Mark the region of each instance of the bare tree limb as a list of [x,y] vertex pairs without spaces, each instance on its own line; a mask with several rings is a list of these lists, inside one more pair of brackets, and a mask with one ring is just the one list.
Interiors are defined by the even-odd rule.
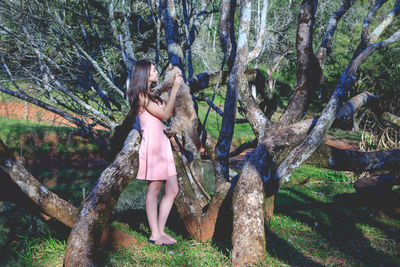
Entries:
[[263,0],[263,7],[261,13],[261,19],[258,31],[257,38],[256,46],[254,47],[252,51],[249,52],[249,56],[248,60],[249,62],[253,60],[259,56],[262,48],[265,34],[266,23],[269,4],[269,0]]
[[398,16],[400,12],[400,0],[396,0],[395,4],[394,4],[393,8],[387,16],[375,29],[371,34],[370,37],[370,42],[374,43],[375,42],[377,41],[379,37],[385,29],[389,26],[396,16]]
[[[232,266],[242,266],[256,263],[263,260],[265,256],[265,232],[263,227],[264,223],[264,216],[262,207],[264,198],[262,186],[262,181],[252,176],[246,175],[246,171],[242,170],[240,177],[235,187],[232,203],[233,213],[233,225],[232,242],[233,246],[232,253]],[[241,5],[240,22],[239,29],[237,51],[236,58],[228,84],[228,91],[230,85],[234,89],[240,90],[242,97],[249,93],[247,82],[242,69],[248,64],[248,36],[251,17],[251,0],[242,0]],[[254,118],[248,115],[257,109],[247,99],[250,111],[245,114],[249,120],[250,124],[258,137],[263,137],[267,120],[258,114]],[[257,126],[262,128],[255,129]]]
[[[4,170],[11,179],[22,191],[40,210],[40,211],[57,220],[68,227],[72,227],[79,210],[66,201],[60,198],[49,190],[35,179],[10,153],[4,143],[0,139],[0,154],[1,164],[0,168]],[[6,175],[0,175],[1,179],[7,179]],[[6,180],[1,183],[6,183]]]
[[167,43],[167,47],[169,62],[174,65],[179,67],[184,73],[184,57],[183,52],[181,47],[180,36],[178,30],[178,24],[176,14],[175,5],[172,0],[162,0],[162,6],[164,18],[164,25],[165,35]]
[[[112,164],[105,169],[102,173],[96,184],[83,202],[81,209],[68,239],[64,261],[65,267],[91,266],[95,266],[94,251],[99,240],[122,191],[126,187],[136,174],[138,167],[138,156],[141,138],[139,134],[136,130],[132,130],[125,142],[124,147]],[[129,162],[132,164],[125,164]]]
[[298,61],[296,73],[296,88],[284,112],[278,120],[278,127],[282,126],[286,126],[293,123],[297,120],[302,117],[308,103],[308,99],[311,92],[319,81],[320,73],[320,67],[314,55],[312,47],[313,29],[318,0],[304,0],[301,5],[299,14],[298,23],[296,42],[297,57]]
[[360,53],[354,52],[359,54],[351,61],[346,69],[342,74],[339,80],[335,90],[329,102],[324,109],[316,125],[311,132],[301,144],[290,152],[288,156],[279,166],[276,171],[274,179],[279,181],[280,185],[289,179],[290,176],[296,168],[304,162],[316,149],[321,142],[324,135],[331,125],[342,102],[345,94],[352,86],[355,81],[355,73],[358,67],[364,59],[368,57],[373,51],[393,43],[399,39],[400,35],[400,29],[387,39],[376,44],[372,44]]
[[332,123],[332,127],[343,128],[343,126],[350,124],[353,125],[353,121],[355,114],[356,110],[357,110],[361,107],[369,103],[376,101],[378,98],[377,96],[371,93],[367,92],[362,92],[364,93],[359,94],[356,96],[347,101],[340,109],[333,124]]
[[370,41],[370,35],[369,31],[372,17],[374,16],[377,11],[383,4],[387,2],[387,0],[377,0],[375,4],[372,6],[363,22],[363,24],[361,34],[361,40],[353,56],[353,60],[355,58],[369,45]]
[[342,171],[352,171],[356,172],[386,170],[399,170],[400,154],[400,150],[375,151],[369,152],[354,151],[341,149],[331,146],[325,144],[321,144],[316,151],[307,161],[308,162],[319,167]]
[[355,0],[343,0],[343,2],[340,8],[330,15],[329,22],[320,46],[316,54],[316,58],[317,58],[321,67],[323,66],[325,61],[327,57],[330,53],[332,48],[332,43],[333,37],[337,27],[337,25],[339,21],[352,5],[354,1]]
[[399,117],[387,112],[384,112],[382,115],[382,119],[395,125],[399,127],[400,127],[400,117]]

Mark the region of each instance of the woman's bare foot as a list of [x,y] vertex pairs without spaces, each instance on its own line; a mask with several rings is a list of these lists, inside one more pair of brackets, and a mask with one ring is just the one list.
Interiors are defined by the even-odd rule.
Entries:
[[173,243],[175,243],[178,241],[176,239],[167,234],[167,233],[164,232],[160,234],[162,235],[162,236],[166,238]]
[[161,234],[162,235],[156,236],[150,236],[149,241],[150,243],[158,245],[170,245],[176,243],[174,242],[168,238]]

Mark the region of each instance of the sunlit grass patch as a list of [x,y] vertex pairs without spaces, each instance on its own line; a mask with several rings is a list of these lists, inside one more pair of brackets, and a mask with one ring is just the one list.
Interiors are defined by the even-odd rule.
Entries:
[[[232,141],[233,145],[240,145],[240,144],[251,140],[255,138],[253,131],[248,123],[234,124],[234,133]],[[218,139],[219,134],[222,124],[222,117],[218,114],[211,108],[206,123],[206,130],[215,140]],[[224,99],[226,92],[225,87],[221,87],[219,93],[215,95],[214,104],[217,105],[223,112],[224,106]],[[198,115],[201,122],[203,123],[209,106],[206,102],[198,101]],[[211,99],[213,94],[213,89],[209,89],[201,91]],[[238,112],[235,118],[244,118]]]
[[131,229],[125,225],[117,224],[113,224],[119,229],[133,236],[138,241],[138,245],[133,246],[128,249],[121,249],[117,251],[110,252],[108,260],[109,266],[128,266],[137,265],[141,266],[148,265],[152,266],[156,265],[165,266],[227,266],[229,261],[226,256],[210,243],[200,243],[194,240],[187,240],[167,229],[166,232],[177,240],[176,244],[169,246],[160,246],[149,243],[148,238],[149,233],[146,227],[142,228],[140,233]]
[[40,239],[27,240],[25,252],[23,253],[15,251],[19,256],[19,262],[20,266],[62,266],[66,246],[66,242],[55,239],[51,237]]

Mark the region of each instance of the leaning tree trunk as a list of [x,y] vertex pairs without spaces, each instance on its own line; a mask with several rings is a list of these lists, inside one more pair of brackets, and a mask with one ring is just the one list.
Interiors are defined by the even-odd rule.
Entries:
[[[177,153],[180,158],[176,157],[175,161],[177,166],[178,178],[179,186],[180,190],[175,202],[178,212],[190,236],[201,242],[205,242],[211,239],[213,236],[220,207],[225,198],[230,187],[230,183],[224,180],[220,182],[217,178],[216,185],[216,192],[211,198],[207,193],[201,190],[202,186],[194,181],[195,176],[188,177],[191,175],[190,168],[190,164],[185,163],[185,160],[181,153]],[[205,144],[205,149],[210,156],[215,167],[215,143],[208,135]],[[200,175],[196,177],[203,178]]]
[[[180,187],[179,193],[175,201],[179,215],[183,221],[189,234],[194,238],[203,242],[210,239],[213,235],[219,208],[229,188],[227,185],[217,186],[217,193],[211,198],[205,189],[205,184],[204,184],[200,150],[196,147],[190,137],[189,132],[197,132],[197,129],[190,129],[183,132],[184,145],[180,147],[179,159],[176,158],[178,175],[178,180]],[[174,2],[170,0],[162,0],[162,7],[164,15],[165,35],[167,44],[168,56],[170,63],[179,67],[184,70],[183,64],[184,60],[177,24],[176,12]],[[215,82],[216,75],[203,74],[191,79],[187,83],[191,86],[192,91],[199,90]]]
[[82,204],[81,210],[68,239],[64,263],[65,267],[91,266],[95,266],[94,254],[96,246],[122,191],[129,183],[133,178],[137,171],[138,167],[138,156],[140,144],[140,135],[136,130],[132,130],[125,142],[124,148],[117,156],[113,163],[103,171],[98,181]]
[[[79,210],[68,202],[60,198],[55,194],[49,190],[27,171],[22,164],[17,161],[10,151],[0,139],[0,165],[1,173],[0,177],[2,186],[0,190],[0,199],[3,201],[9,201],[23,208],[42,219],[46,223],[53,227],[59,225],[53,221],[59,222],[67,228],[72,228],[79,214]],[[102,234],[101,239],[101,244],[117,244],[126,234],[112,226],[108,226]]]
[[[11,152],[0,139],[0,154],[1,162],[0,168],[5,172],[0,175],[1,183],[3,185],[9,184],[11,186],[0,190],[0,195],[7,195],[4,200],[10,201],[22,206],[27,209],[36,213],[44,214],[49,218],[53,218],[70,228],[72,227],[78,214],[78,209],[66,201],[60,198],[49,190],[32,176],[12,155]],[[17,193],[21,190],[24,195],[24,197]]]

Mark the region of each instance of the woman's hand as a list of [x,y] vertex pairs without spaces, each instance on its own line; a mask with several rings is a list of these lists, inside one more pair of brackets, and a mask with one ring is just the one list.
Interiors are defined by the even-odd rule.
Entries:
[[177,94],[177,92],[182,84],[183,84],[183,79],[181,75],[176,75],[175,80],[171,90],[171,93],[168,101],[166,105],[163,107],[150,100],[146,97],[139,95],[139,104],[142,106],[150,113],[154,116],[160,119],[167,119],[171,117],[173,113],[174,106]]
[[172,91],[177,91],[183,83],[183,79],[181,75],[176,75],[174,83],[172,87]]

